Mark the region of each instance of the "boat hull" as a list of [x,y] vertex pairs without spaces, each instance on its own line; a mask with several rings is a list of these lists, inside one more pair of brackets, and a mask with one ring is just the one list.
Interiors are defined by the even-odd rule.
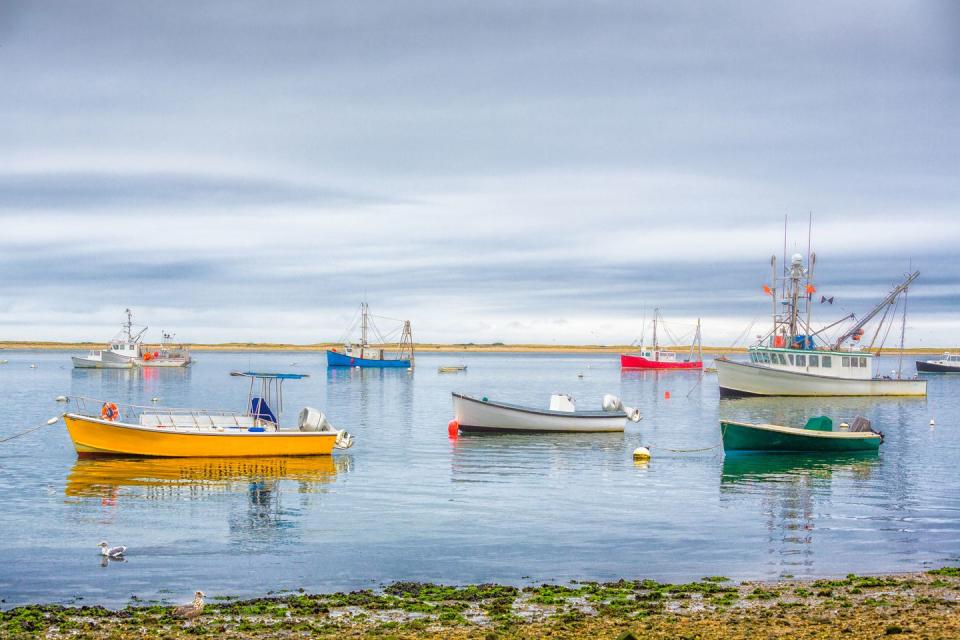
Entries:
[[724,450],[729,451],[757,451],[838,453],[860,451],[877,451],[882,441],[882,436],[872,432],[836,432],[811,430],[775,425],[742,423],[730,421],[720,421]]
[[63,418],[78,455],[128,455],[150,457],[230,457],[331,455],[337,438],[337,433],[301,432],[297,431],[251,432],[243,430],[219,432],[207,431],[194,433],[108,421],[76,414],[66,414]]
[[702,361],[676,362],[669,362],[650,360],[641,356],[629,354],[621,354],[620,361],[622,369],[647,369],[654,370],[693,369],[697,370],[702,369]]
[[484,401],[460,394],[453,393],[453,405],[455,417],[461,431],[466,432],[566,432],[574,433],[588,432],[623,432],[628,418],[624,412],[583,411],[567,412],[533,409],[509,404]]
[[136,366],[144,368],[181,368],[189,366],[193,362],[189,359],[175,358],[156,358],[149,360],[145,360],[141,358],[135,361]]
[[756,396],[914,396],[926,396],[926,380],[868,379],[848,379],[775,369],[722,359],[715,360],[721,397]]
[[74,368],[93,369],[129,369],[134,367],[132,360],[121,358],[105,352],[100,359],[71,356]]
[[410,368],[411,364],[411,359],[369,359],[349,356],[333,351],[326,351],[328,367],[350,367],[373,368]]
[[935,362],[920,361],[916,361],[916,368],[919,373],[960,373],[960,366],[943,365]]

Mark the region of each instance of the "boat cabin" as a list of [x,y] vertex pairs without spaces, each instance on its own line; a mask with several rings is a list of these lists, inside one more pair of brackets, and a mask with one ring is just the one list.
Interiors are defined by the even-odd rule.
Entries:
[[792,349],[757,346],[749,349],[750,362],[774,369],[851,379],[869,379],[873,378],[872,367],[873,355],[865,352],[845,352],[823,351],[808,349]]
[[370,360],[384,360],[384,350],[380,348],[375,348],[367,346],[363,346],[358,344],[349,344],[343,346],[343,354],[351,358],[360,358]]
[[641,349],[640,356],[647,359],[647,360],[659,362],[677,362],[677,354],[674,352],[646,349]]

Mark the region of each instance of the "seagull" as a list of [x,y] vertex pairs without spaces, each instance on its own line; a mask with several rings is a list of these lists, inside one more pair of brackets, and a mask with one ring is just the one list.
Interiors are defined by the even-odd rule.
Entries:
[[190,619],[196,618],[202,613],[204,606],[203,599],[205,595],[203,592],[198,590],[195,594],[194,600],[189,604],[179,606],[174,609],[172,613],[175,616]]
[[114,559],[121,559],[126,551],[126,546],[109,547],[108,543],[102,540],[99,544],[101,555],[107,558]]

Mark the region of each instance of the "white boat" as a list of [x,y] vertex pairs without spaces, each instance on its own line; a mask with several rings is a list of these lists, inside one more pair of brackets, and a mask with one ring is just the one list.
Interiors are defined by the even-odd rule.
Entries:
[[[773,329],[747,350],[750,362],[738,362],[725,357],[716,357],[715,362],[721,396],[926,396],[926,381],[918,378],[904,378],[902,372],[893,372],[889,377],[875,374],[875,355],[869,351],[875,346],[872,342],[866,349],[861,346],[865,326],[882,311],[883,315],[874,337],[890,334],[889,324],[886,333],[881,332],[884,322],[893,323],[899,295],[904,294],[919,272],[912,272],[883,299],[875,308],[858,320],[851,314],[818,330],[811,327],[814,286],[811,281],[816,255],[811,253],[806,267],[800,254],[795,254],[781,277],[777,277],[776,256],[771,258],[773,285],[764,287],[765,293],[773,299]],[[831,341],[823,337],[826,331],[848,320],[856,321]],[[903,327],[900,331],[901,350],[906,321],[904,312]]]
[[186,367],[192,362],[189,352],[184,348],[171,346],[172,334],[163,333],[163,340],[159,349],[155,351],[148,350],[142,343],[143,335],[146,331],[146,326],[136,334],[133,334],[132,311],[126,308],[127,321],[123,323],[121,332],[112,338],[108,349],[91,350],[86,357],[73,356],[72,360],[75,368],[120,369],[139,367]]
[[576,411],[574,400],[570,396],[559,394],[552,395],[549,410],[491,401],[486,398],[476,398],[456,392],[452,393],[456,427],[463,432],[624,432],[627,420],[640,421],[639,410],[625,407],[614,396],[604,396],[604,410],[590,411]]
[[[917,379],[876,378],[869,376],[864,378],[844,377],[808,372],[809,365],[789,365],[769,365],[738,362],[723,358],[716,358],[715,363],[720,386],[720,395],[724,397],[741,396],[926,396],[926,381]],[[842,368],[841,362],[862,358],[865,363],[868,356],[805,354],[807,358],[814,357],[823,362],[825,358],[835,360],[838,368]],[[870,372],[866,365],[858,365],[863,371]]]

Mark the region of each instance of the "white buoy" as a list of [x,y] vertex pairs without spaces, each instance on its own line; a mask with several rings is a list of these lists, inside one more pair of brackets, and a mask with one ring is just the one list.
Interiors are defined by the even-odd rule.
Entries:
[[152,397],[151,400],[152,403],[156,403],[159,402],[160,398],[158,397]]
[[642,446],[637,448],[633,451],[633,460],[649,460],[651,457],[651,451],[646,447]]
[[62,395],[55,397],[56,402],[60,403],[64,403],[68,402],[68,397],[63,395]]
[[581,379],[585,376],[584,375],[583,373],[578,373],[577,377]]
[[932,418],[931,418],[929,423],[930,425],[931,426],[935,426],[935,420]]

